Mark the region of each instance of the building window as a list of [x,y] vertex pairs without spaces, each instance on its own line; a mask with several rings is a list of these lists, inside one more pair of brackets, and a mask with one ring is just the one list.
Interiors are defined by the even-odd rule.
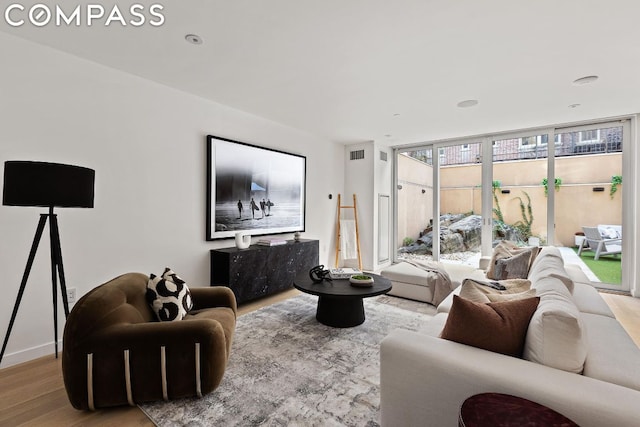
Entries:
[[523,137],[519,138],[519,149],[526,150],[535,148],[537,144],[537,137],[535,136],[531,136],[529,137]]
[[[548,139],[549,139],[547,134],[542,134],[544,135],[539,135],[519,138],[519,149],[524,150],[531,149],[535,149],[536,146],[546,146],[548,143]],[[561,139],[559,133],[558,135],[555,135],[554,141],[556,145],[561,145]]]
[[594,130],[580,131],[579,134],[579,143],[587,144],[590,143],[595,143],[599,142],[600,138],[600,132],[599,128]]

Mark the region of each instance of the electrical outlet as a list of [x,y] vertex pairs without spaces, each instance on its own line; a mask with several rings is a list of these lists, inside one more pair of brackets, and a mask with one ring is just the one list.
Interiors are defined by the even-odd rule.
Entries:
[[76,288],[68,288],[66,289],[67,293],[67,301],[69,305],[75,304],[76,300]]

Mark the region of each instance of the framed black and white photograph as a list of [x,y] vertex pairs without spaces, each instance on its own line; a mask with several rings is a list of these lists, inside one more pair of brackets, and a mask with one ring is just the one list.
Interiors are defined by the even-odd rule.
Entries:
[[230,238],[241,231],[251,235],[261,235],[305,231],[305,197],[306,157],[223,138],[207,135],[207,240]]

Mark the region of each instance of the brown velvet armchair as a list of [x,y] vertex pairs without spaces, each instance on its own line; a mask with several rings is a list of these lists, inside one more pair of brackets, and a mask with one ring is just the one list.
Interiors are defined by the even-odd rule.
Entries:
[[129,273],[118,277],[90,291],[76,303],[66,322],[63,340],[62,369],[65,386],[70,402],[75,408],[93,410],[97,408],[138,403],[163,399],[167,400],[195,396],[199,397],[215,389],[221,382],[229,356],[236,322],[236,301],[233,292],[227,287],[190,288],[194,307],[182,321],[158,322],[144,298],[148,276],[138,273]]

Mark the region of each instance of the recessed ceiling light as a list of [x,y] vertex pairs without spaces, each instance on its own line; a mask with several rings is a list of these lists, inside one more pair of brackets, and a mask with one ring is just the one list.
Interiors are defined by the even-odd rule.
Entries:
[[394,113],[393,116],[396,117],[400,116],[400,113]]
[[478,100],[472,99],[470,100],[465,100],[458,103],[457,106],[460,108],[466,108],[475,106],[478,104]]
[[571,104],[567,107],[572,108],[576,108],[580,106],[582,104],[576,103],[575,104]]
[[203,41],[201,37],[197,35],[193,34],[189,34],[185,36],[185,39],[190,43],[198,45],[203,43]]
[[385,134],[384,136],[388,138],[389,138],[393,135],[389,134]]
[[574,86],[575,85],[583,85],[590,84],[598,80],[598,76],[594,75],[590,75],[592,76],[587,76],[579,78],[573,81]]

